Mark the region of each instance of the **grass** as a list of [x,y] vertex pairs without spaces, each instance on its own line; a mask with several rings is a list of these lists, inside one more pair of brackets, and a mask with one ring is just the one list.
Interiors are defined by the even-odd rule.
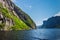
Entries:
[[15,5],[15,6],[18,10],[18,12],[22,13],[24,17],[25,15],[26,19],[24,20],[23,18],[23,20],[29,27],[34,28],[36,27],[34,27],[35,25],[34,21],[30,18],[31,17],[27,15],[29,14],[27,14],[18,7]]
[[27,30],[31,28],[25,24],[22,20],[17,17],[13,15],[13,12],[8,12],[10,11],[6,8],[2,8],[0,5],[0,13],[1,11],[4,16],[13,20],[14,24],[10,29],[15,30]]

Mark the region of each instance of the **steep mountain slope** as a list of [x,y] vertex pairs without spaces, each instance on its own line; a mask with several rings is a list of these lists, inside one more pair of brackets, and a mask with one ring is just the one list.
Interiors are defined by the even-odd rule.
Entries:
[[22,30],[35,29],[36,27],[36,26],[32,19],[24,12],[19,8],[10,0],[0,0],[0,30]]
[[60,28],[60,16],[55,16],[48,19],[49,20],[44,21],[42,26],[39,28]]

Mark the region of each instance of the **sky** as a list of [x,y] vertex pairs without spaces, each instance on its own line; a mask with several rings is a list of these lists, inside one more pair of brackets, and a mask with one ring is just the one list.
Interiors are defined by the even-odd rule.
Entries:
[[46,20],[51,17],[55,15],[56,13],[56,16],[59,12],[60,14],[60,0],[13,0],[14,3],[19,7],[26,13],[31,17],[36,24],[37,26],[42,25],[44,20]]

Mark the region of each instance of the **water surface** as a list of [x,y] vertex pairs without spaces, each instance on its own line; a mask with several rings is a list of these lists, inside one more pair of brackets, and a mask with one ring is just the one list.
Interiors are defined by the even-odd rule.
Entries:
[[60,40],[60,29],[38,29],[34,30],[30,30],[20,31],[4,31],[6,32],[0,31],[0,40]]

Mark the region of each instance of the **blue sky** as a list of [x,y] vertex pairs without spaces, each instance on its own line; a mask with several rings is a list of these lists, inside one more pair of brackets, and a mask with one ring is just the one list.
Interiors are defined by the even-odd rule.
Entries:
[[13,0],[13,2],[25,12],[33,19],[36,24],[37,25],[41,25],[43,22],[43,20],[47,20],[46,19],[53,16],[59,12],[60,12],[60,0]]

